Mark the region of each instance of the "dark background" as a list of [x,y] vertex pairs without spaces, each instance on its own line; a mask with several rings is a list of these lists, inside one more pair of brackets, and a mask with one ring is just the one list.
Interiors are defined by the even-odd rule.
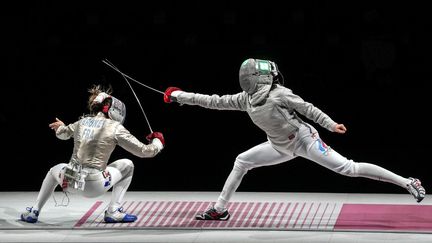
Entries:
[[[430,92],[427,84],[431,81],[432,21],[429,9],[418,2],[312,1],[259,2],[243,1],[162,1],[153,2],[62,1],[15,3],[3,8],[2,33],[4,68],[1,85],[0,119],[2,131],[2,171],[0,191],[37,191],[47,171],[55,164],[68,161],[72,151],[73,140],[64,141],[57,139],[47,125],[57,117],[67,123],[73,122],[86,112],[87,90],[94,83],[114,86],[114,95],[127,104],[128,114],[124,126],[144,142],[149,130],[141,111],[131,91],[121,76],[102,63],[102,59],[106,58],[132,77],[161,91],[172,85],[187,91],[209,94],[233,94],[241,91],[238,82],[238,67],[248,57],[274,60],[284,75],[287,87],[331,116],[336,122],[345,124],[349,131],[344,135],[338,135],[315,125],[325,142],[340,153],[354,160],[375,163],[405,177],[411,176],[420,178],[427,189],[431,183],[429,172],[429,150]],[[167,147],[156,158],[142,159],[129,154],[119,147],[113,153],[112,160],[125,157],[132,159],[137,167],[130,190],[155,191],[220,191],[238,154],[266,140],[265,134],[253,125],[246,113],[209,110],[198,107],[164,103],[160,94],[132,83],[154,130],[164,132]],[[251,170],[244,179],[238,191],[390,193],[408,193],[396,185],[361,178],[343,177],[301,157],[287,163]]]

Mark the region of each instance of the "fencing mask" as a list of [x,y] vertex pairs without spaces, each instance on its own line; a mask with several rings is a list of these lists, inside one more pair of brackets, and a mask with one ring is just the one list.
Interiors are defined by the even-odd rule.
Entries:
[[105,99],[110,98],[111,100],[111,105],[107,106],[109,105],[104,106],[102,112],[103,112],[108,115],[109,118],[113,120],[117,121],[123,124],[126,114],[126,108],[125,104],[118,99],[114,97],[103,92],[102,92],[97,95],[97,96],[93,101],[93,102],[98,103],[102,103]]
[[272,61],[256,59],[249,58],[243,62],[240,68],[239,73],[239,82],[241,87],[243,91],[247,92],[249,94],[253,94],[257,89],[259,84],[272,84],[274,77],[278,75],[278,70],[276,64]]

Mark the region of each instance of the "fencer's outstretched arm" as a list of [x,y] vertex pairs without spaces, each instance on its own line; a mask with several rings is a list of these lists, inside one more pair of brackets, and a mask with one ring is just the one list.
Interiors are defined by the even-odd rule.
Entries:
[[209,95],[187,92],[186,92],[174,87],[169,87],[165,93],[165,97],[169,97],[169,100],[165,99],[165,102],[170,103],[170,101],[175,101],[181,104],[196,105],[206,108],[210,109],[227,110],[238,110],[245,111],[247,107],[247,93],[243,92],[231,95],[225,95],[221,96],[217,95]]

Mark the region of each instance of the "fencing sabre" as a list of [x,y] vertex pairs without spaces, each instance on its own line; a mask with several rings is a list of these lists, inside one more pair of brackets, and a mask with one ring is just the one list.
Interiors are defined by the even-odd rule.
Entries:
[[148,86],[144,85],[128,76],[119,70],[116,66],[106,59],[101,61],[104,63],[122,75],[122,76],[129,86],[139,105],[147,123],[149,128],[150,132],[153,133],[153,131],[150,124],[145,112],[140,102],[129,81],[128,82],[128,78],[148,88],[161,93],[164,94],[164,93]]
[[104,63],[113,69],[118,72],[125,78],[127,78],[147,88],[154,91],[159,93],[163,94],[165,93],[161,91],[144,84],[132,78],[126,74],[122,72],[106,59],[102,61]]

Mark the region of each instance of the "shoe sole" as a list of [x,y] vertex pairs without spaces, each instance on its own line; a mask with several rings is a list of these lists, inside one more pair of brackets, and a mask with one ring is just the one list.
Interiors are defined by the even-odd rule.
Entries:
[[30,218],[31,219],[26,219],[22,216],[24,215],[21,215],[21,220],[28,223],[36,223],[38,219]]
[[198,220],[212,220],[221,221],[225,221],[229,219],[230,218],[230,214],[229,214],[225,217],[216,219],[214,218],[207,218],[204,216],[205,217],[196,216],[195,219]]
[[137,219],[131,220],[121,220],[119,221],[109,217],[105,217],[104,220],[107,223],[129,223],[137,221],[135,220]]
[[418,204],[419,203],[425,198],[423,197],[419,198],[417,200]]

